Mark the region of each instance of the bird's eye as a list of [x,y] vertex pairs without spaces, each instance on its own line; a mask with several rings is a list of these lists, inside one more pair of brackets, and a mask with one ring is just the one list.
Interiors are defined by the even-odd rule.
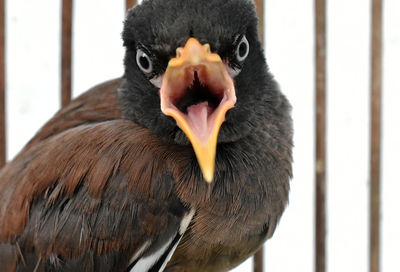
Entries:
[[249,53],[249,43],[245,36],[243,36],[237,45],[236,50],[236,55],[237,61],[242,62],[246,59]]
[[141,48],[137,49],[136,57],[136,61],[138,66],[144,73],[149,74],[153,71],[153,65],[151,60],[147,53],[145,53]]

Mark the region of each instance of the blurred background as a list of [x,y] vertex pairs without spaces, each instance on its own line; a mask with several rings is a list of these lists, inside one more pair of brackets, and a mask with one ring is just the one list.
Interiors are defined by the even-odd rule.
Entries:
[[[370,76],[370,48],[371,2],[364,0],[327,0],[327,212],[327,271],[368,271],[369,186]],[[290,272],[295,271],[314,271],[314,153],[315,100],[314,57],[314,0],[264,0],[265,13],[265,53],[269,67],[293,106],[294,132],[294,177],[291,183],[290,202],[272,239],[264,245],[264,271]],[[35,133],[60,107],[61,0],[13,0],[6,2],[6,89],[7,159],[11,160]],[[398,210],[400,206],[398,170],[400,143],[400,0],[384,0],[383,89],[381,227],[381,267],[384,272],[400,271],[398,256],[400,249],[400,222]],[[121,37],[122,28],[125,12],[125,1],[97,0],[74,1],[73,12],[73,28],[72,85],[74,98],[96,84],[123,75],[122,61],[124,54]],[[249,260],[233,271],[252,271],[252,262]]]

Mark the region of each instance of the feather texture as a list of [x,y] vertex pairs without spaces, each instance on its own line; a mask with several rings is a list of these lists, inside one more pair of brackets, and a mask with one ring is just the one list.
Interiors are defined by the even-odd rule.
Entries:
[[[268,70],[258,36],[256,14],[252,1],[232,0],[211,0],[207,2],[180,0],[148,0],[129,11],[123,31],[124,44],[126,48],[124,77],[97,86],[74,100],[54,116],[36,135],[13,160],[0,170],[0,267],[2,271],[113,271],[142,270],[171,272],[226,271],[237,265],[255,252],[265,240],[272,236],[288,201],[289,183],[292,173],[292,124],[289,103]],[[162,75],[169,60],[189,37],[194,37],[202,44],[209,43],[208,49],[220,56],[227,64],[241,69],[234,79],[237,102],[226,114],[218,136],[214,181],[210,184],[205,182],[192,147],[173,119],[161,113],[159,91],[148,78]],[[250,49],[246,60],[239,64],[234,62],[235,38],[246,36]],[[154,67],[153,76],[142,72],[136,62],[138,47],[149,53]]]
[[[94,93],[108,98],[109,107],[118,110],[116,97],[118,81],[113,81],[90,91],[57,114],[55,119],[89,115],[95,117],[90,120],[82,118],[80,123],[75,121],[61,127],[52,119],[14,160],[0,171],[0,238],[0,265],[11,271],[27,268],[35,269],[56,268],[62,271],[73,271],[77,268],[95,272],[98,267],[103,267],[105,271],[120,267],[127,267],[132,256],[148,241],[152,241],[147,252],[155,251],[180,228],[181,221],[189,206],[196,207],[196,215],[167,267],[167,271],[181,271],[181,264],[193,264],[187,271],[206,271],[205,266],[216,270],[236,265],[235,255],[250,256],[266,238],[272,235],[287,201],[288,181],[291,171],[290,142],[284,142],[268,135],[268,128],[260,128],[264,136],[253,137],[252,142],[258,145],[246,145],[245,141],[221,145],[217,157],[216,181],[210,185],[199,181],[201,176],[194,154],[190,147],[166,143],[151,133],[148,129],[111,115],[94,116],[96,103],[91,104],[89,98]],[[269,152],[254,152],[255,146],[261,146]],[[278,180],[287,182],[263,182],[263,180]],[[248,246],[244,248],[237,245],[244,243]],[[208,263],[199,261],[208,258]]]

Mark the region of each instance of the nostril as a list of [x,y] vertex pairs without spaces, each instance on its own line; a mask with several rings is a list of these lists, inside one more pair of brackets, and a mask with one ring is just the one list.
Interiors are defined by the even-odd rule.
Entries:
[[176,49],[176,57],[179,58],[181,57],[183,52],[183,48],[180,47]]
[[206,51],[206,52],[210,54],[211,53],[210,46],[208,43],[206,44],[204,44],[203,47]]

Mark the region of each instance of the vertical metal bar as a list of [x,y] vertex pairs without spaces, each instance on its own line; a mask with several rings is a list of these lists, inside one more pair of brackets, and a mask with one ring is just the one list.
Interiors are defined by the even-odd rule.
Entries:
[[62,47],[61,76],[61,103],[62,107],[66,106],[70,102],[71,98],[71,87],[72,67],[71,63],[72,53],[72,10],[73,0],[63,0],[62,3]]
[[136,5],[137,1],[135,0],[126,0],[126,10],[128,10],[132,7]]
[[253,259],[254,265],[253,263],[254,271],[255,272],[263,272],[263,248],[261,247],[256,253],[254,256],[254,261]]
[[315,0],[315,49],[316,89],[316,160],[315,170],[316,168],[315,214],[316,229],[315,236],[315,268],[316,272],[324,272],[326,269],[326,0]]
[[[263,45],[264,43],[264,0],[255,0],[255,2],[257,13],[259,20],[258,24],[260,39]],[[264,266],[263,257],[263,247],[261,247],[255,254],[254,256],[253,263],[254,272],[263,272],[263,264]]]
[[5,4],[4,0],[0,0],[0,168],[5,165],[6,159],[6,138],[5,117],[5,59]]
[[380,172],[381,150],[381,111],[382,79],[382,5],[383,0],[372,0],[372,18],[371,51],[371,103],[370,107],[371,113],[371,132],[370,143],[371,147],[370,152],[370,265],[370,272],[379,272],[380,267]]
[[264,0],[255,0],[256,8],[259,20],[258,27],[259,27],[259,31],[260,39],[263,45],[264,43]]

